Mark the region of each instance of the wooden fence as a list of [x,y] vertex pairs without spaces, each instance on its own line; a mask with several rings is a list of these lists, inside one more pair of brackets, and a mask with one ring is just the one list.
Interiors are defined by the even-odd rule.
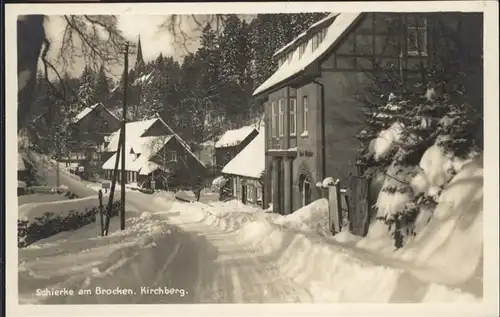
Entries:
[[371,218],[371,204],[370,189],[371,179],[357,176],[351,176],[346,187],[342,187],[340,180],[336,181],[328,187],[329,213],[329,220],[331,231],[334,235],[347,226],[350,232],[355,235],[362,236],[366,236]]

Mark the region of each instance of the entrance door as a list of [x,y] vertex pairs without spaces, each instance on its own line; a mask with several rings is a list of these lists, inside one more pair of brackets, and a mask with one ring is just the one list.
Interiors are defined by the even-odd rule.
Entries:
[[304,206],[308,205],[311,201],[311,184],[308,180],[306,176],[307,175],[301,174],[299,178],[299,184],[301,195],[301,200],[302,206]]
[[278,160],[278,162],[279,167],[278,170],[278,184],[280,213],[284,215],[285,210],[284,201],[284,163],[282,159]]
[[244,185],[242,185],[241,188],[242,192],[241,197],[242,203],[246,204],[247,198],[246,186]]
[[308,181],[304,181],[303,196],[303,202],[304,206],[310,204],[311,202],[311,185]]

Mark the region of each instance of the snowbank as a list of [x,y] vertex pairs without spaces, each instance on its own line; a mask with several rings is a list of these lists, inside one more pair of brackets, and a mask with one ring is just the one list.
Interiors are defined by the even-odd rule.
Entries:
[[[337,241],[355,242],[356,238],[345,232],[341,233],[336,241],[312,234],[313,228],[317,230],[324,221],[327,210],[327,200],[321,199],[289,216],[270,215],[256,209],[250,208],[237,202],[219,203],[208,206],[201,204],[173,204],[172,211],[177,210],[179,217],[178,224],[200,223],[223,232],[235,232],[236,243],[256,257],[263,259],[272,258],[280,273],[309,292],[315,302],[423,302],[434,301],[457,302],[465,301],[472,302],[480,301],[478,296],[463,291],[450,285],[450,280],[430,281],[422,278],[422,272],[432,272],[426,267],[417,267],[411,262],[396,261]],[[302,230],[290,230],[290,228]]]
[[[158,278],[175,256],[179,249],[180,243],[172,234],[176,229],[146,212],[137,217],[128,219],[127,224],[127,229],[123,231],[117,231],[105,237],[93,236],[76,237],[45,243],[37,243],[19,251],[19,293],[20,303],[34,304],[39,303],[49,304],[74,303],[119,303],[123,304],[136,302],[145,297],[139,293],[129,296],[105,296],[93,294],[86,296],[33,296],[35,289],[51,288],[58,289],[64,288],[77,290],[82,288],[95,290],[96,287],[113,289],[118,286],[122,288],[133,287],[138,290],[140,286],[154,286]],[[58,270],[53,270],[56,262]]]
[[[86,209],[91,209],[99,205],[99,201],[97,196],[59,201],[54,201],[39,203],[28,203],[20,206],[18,210],[18,216],[20,220],[27,220],[31,222],[37,217],[41,217],[48,212],[61,216],[68,214],[72,210],[76,212],[85,212]],[[103,203],[106,204],[108,200],[108,195],[103,195]],[[120,195],[115,193],[114,200],[118,199]]]
[[301,208],[290,215],[275,217],[272,222],[286,227],[292,229],[317,233],[322,235],[326,235],[330,234],[329,225],[329,217],[328,200],[324,198],[315,201],[308,205]]
[[482,229],[483,219],[483,166],[482,157],[478,157],[471,162],[464,165],[462,169],[444,188],[439,198],[439,202],[429,222],[414,239],[409,241],[401,252],[402,257],[407,260],[427,265],[439,269],[439,279],[453,280],[455,284],[464,282],[476,273],[483,256],[483,233]]

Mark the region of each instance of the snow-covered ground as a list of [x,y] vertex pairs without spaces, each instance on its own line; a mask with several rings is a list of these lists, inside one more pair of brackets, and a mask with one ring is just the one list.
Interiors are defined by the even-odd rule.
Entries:
[[[469,240],[478,241],[472,225],[468,235],[456,241],[457,230],[463,227],[463,216],[452,217],[437,213],[437,225],[430,223],[426,232],[403,250],[390,256],[376,250],[373,241],[379,241],[371,236],[359,240],[344,232],[334,237],[327,236],[325,217],[327,210],[326,200],[318,200],[289,216],[276,215],[244,205],[237,201],[204,203],[185,203],[176,201],[172,193],[154,194],[130,193],[128,197],[136,207],[129,214],[126,231],[115,231],[107,237],[97,237],[98,229],[90,225],[70,233],[63,233],[41,241],[19,251],[19,286],[21,302],[66,303],[262,303],[307,302],[478,302],[483,294],[469,280],[482,284],[478,271],[471,272],[472,257],[477,257],[477,253],[463,254],[461,261],[451,263],[445,259],[450,255],[458,256],[453,250],[464,248],[470,251],[477,244],[463,245]],[[64,289],[91,289],[93,294],[58,297],[34,296],[37,289],[51,288]],[[100,296],[95,293],[96,287],[130,289],[133,294],[118,296]],[[424,237],[433,237],[444,224],[446,229],[451,220],[456,231],[444,231],[453,235],[436,244]],[[141,286],[170,288],[174,294],[166,295],[141,295]],[[435,265],[424,266],[419,261],[427,258]],[[444,268],[447,274],[439,275]]]

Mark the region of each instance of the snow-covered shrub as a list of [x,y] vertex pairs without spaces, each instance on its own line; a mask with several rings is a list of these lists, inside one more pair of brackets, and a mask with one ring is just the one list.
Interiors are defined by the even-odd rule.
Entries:
[[478,118],[467,104],[454,104],[445,96],[441,97],[433,90],[422,96],[410,95],[405,98],[399,98],[391,94],[386,104],[371,108],[367,122],[367,127],[357,137],[362,143],[357,164],[367,167],[370,173],[380,173],[386,176],[376,202],[377,219],[386,223],[395,240],[395,248],[400,248],[409,237],[415,235],[414,224],[421,210],[425,210],[427,217],[436,205],[443,188],[457,173],[465,161],[470,160],[476,152],[474,133]]
[[[46,212],[42,217],[37,217],[32,221],[18,219],[18,247],[25,247],[37,241],[51,236],[61,232],[74,230],[96,221],[96,217],[99,212],[98,206],[90,209],[86,209],[84,212],[80,212],[72,210],[62,216],[51,212]],[[119,201],[113,203],[109,217],[113,217],[118,215],[121,208],[121,202]]]

